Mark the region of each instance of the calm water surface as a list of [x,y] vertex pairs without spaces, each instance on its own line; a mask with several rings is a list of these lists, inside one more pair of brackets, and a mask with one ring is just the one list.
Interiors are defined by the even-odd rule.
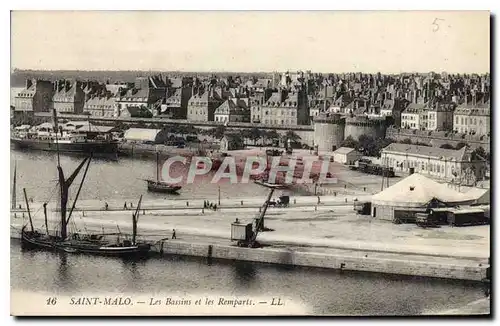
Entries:
[[11,240],[11,287],[15,289],[38,292],[48,292],[71,295],[90,292],[106,294],[113,293],[131,293],[147,295],[157,293],[179,294],[202,293],[214,295],[267,296],[291,297],[298,302],[305,303],[307,313],[317,314],[368,315],[394,315],[419,314],[426,310],[443,310],[460,307],[483,296],[482,287],[476,283],[395,276],[386,276],[362,273],[342,273],[327,269],[281,267],[272,265],[238,262],[222,262],[210,263],[205,259],[179,257],[153,258],[143,261],[130,262],[117,258],[109,258],[61,254],[39,251],[23,251],[17,240]]
[[[214,175],[207,175],[205,180],[195,179],[199,182],[184,185],[179,195],[168,195],[147,192],[145,178],[155,178],[156,164],[155,160],[144,160],[121,157],[117,160],[93,159],[80,195],[80,199],[97,199],[101,200],[122,199],[137,199],[143,194],[145,199],[162,198],[169,196],[180,199],[201,198],[214,198],[218,196],[218,186],[220,184],[221,198],[251,197],[257,195],[263,196],[262,187],[252,183],[243,185],[229,183],[227,179],[215,185],[210,183]],[[11,150],[11,181],[14,173],[14,163],[17,162],[17,198],[22,198],[22,187],[26,188],[28,195],[36,201],[44,201],[48,199],[52,190],[56,187],[57,173],[57,156],[53,153],[30,151],[32,152]],[[75,156],[61,155],[61,164],[67,177],[78,165],[82,161],[82,157]],[[186,171],[175,171],[171,174],[182,173]],[[80,172],[79,181],[84,172]]]

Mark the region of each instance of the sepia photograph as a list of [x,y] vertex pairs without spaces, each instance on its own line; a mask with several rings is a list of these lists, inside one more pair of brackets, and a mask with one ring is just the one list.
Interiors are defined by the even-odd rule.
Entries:
[[10,314],[17,317],[36,316],[262,316],[413,317],[446,316],[491,317],[491,244],[490,211],[492,79],[490,73],[490,30],[493,17],[489,11],[117,11],[11,10],[10,15],[10,179],[5,181],[10,191]]

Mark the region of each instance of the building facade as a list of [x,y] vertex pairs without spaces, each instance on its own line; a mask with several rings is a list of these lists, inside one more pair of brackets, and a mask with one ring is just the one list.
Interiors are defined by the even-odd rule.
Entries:
[[460,106],[456,108],[453,117],[453,130],[460,133],[472,134],[481,136],[482,135],[490,135],[490,110],[489,103],[484,104],[471,106]]
[[171,95],[167,97],[164,104],[162,105],[161,114],[173,119],[187,119],[188,102],[192,95],[193,90],[192,87],[181,87],[175,89]]
[[230,98],[223,103],[215,110],[214,114],[216,122],[250,122],[250,117],[249,98]]
[[75,81],[63,80],[61,81],[57,81],[55,85],[55,92],[52,99],[53,104],[53,108],[59,113],[65,113],[82,114],[84,110],[85,100],[85,94],[83,90],[82,83],[79,81]]
[[189,99],[187,107],[187,119],[190,121],[214,121],[215,117],[215,111],[220,105],[223,102],[218,93],[214,91],[214,88],[209,86],[208,90],[204,91],[202,87]]
[[48,112],[52,107],[52,99],[54,91],[54,87],[50,81],[39,80],[35,79],[26,79],[26,85],[24,89],[17,93],[14,99],[14,110],[18,112]]
[[112,96],[112,94],[109,93],[105,94],[94,94],[90,95],[89,99],[85,102],[84,107],[84,111],[93,116],[102,117],[116,117],[118,110],[118,105],[116,101],[116,98]]
[[411,103],[401,114],[401,127],[409,129],[426,130],[428,123],[428,111],[424,104]]
[[455,107],[455,103],[449,103],[443,104],[439,103],[428,109],[428,124],[426,130],[435,131],[451,131],[453,128],[453,115]]
[[486,163],[482,161],[472,161],[470,150],[465,146],[459,150],[446,149],[433,147],[394,143],[389,145],[381,151],[381,161],[384,166],[394,168],[395,171],[401,171],[407,173],[416,172],[429,177],[450,182],[463,182],[469,185],[484,178],[486,170]]
[[161,103],[165,98],[167,88],[164,81],[158,77],[138,77],[135,81],[134,86],[115,99],[121,116],[127,108],[140,108],[149,110],[153,116],[157,115],[160,111]]

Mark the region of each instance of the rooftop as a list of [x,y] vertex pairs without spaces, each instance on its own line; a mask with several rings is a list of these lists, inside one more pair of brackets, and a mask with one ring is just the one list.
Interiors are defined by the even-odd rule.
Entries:
[[466,157],[466,146],[459,150],[448,149],[433,147],[416,145],[408,144],[396,143],[392,143],[383,149],[382,153],[386,152],[403,153],[413,155],[419,155],[423,156],[436,158],[441,159],[451,160],[464,161]]

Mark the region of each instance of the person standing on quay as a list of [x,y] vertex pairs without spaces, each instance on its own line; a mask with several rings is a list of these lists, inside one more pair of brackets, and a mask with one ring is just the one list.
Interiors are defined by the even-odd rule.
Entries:
[[176,232],[174,228],[173,230],[172,239],[176,239]]

